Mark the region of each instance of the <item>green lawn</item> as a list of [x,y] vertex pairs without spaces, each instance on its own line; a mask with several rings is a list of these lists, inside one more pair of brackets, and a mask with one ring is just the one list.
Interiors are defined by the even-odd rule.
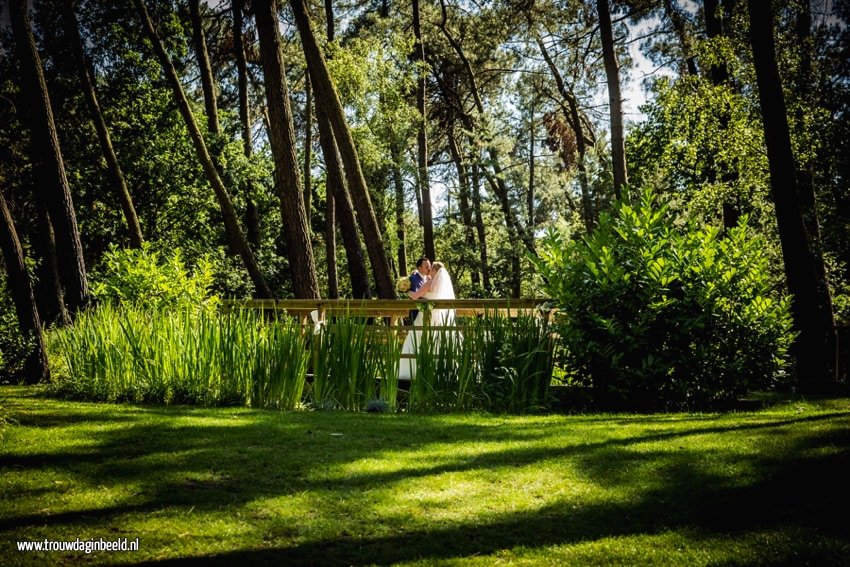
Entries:
[[[0,504],[0,565],[171,562],[238,564],[368,564],[777,565],[850,565],[850,400],[790,401],[757,411],[721,414],[526,416],[480,415],[396,415],[125,406],[59,401],[42,397],[36,388],[0,387]],[[16,540],[100,539],[140,538],[140,552],[18,553]]]

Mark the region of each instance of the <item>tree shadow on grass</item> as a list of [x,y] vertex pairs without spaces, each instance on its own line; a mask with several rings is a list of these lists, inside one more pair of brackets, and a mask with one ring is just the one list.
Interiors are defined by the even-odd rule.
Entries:
[[[642,443],[664,442],[680,438],[685,445],[689,436],[781,430],[783,426],[823,422],[847,416],[840,412],[738,425],[704,427],[699,425],[687,430],[658,432],[562,445],[525,446],[491,450],[479,455],[453,457],[450,453],[438,461],[418,462],[395,471],[347,473],[344,479],[332,477],[308,478],[313,471],[388,452],[414,450],[427,443],[501,442],[529,438],[506,428],[447,423],[436,419],[385,419],[376,433],[364,432],[360,425],[371,418],[361,414],[339,413],[316,415],[259,411],[234,415],[233,426],[174,426],[173,418],[197,418],[201,424],[210,412],[191,408],[153,408],[120,420],[122,427],[96,433],[95,442],[79,451],[48,452],[30,451],[23,454],[4,454],[0,467],[21,470],[56,469],[73,475],[75,470],[87,476],[95,466],[100,483],[108,484],[153,479],[147,496],[156,507],[178,499],[192,505],[192,493],[180,498],[184,488],[206,488],[242,495],[245,502],[262,495],[278,496],[314,488],[333,490],[339,486],[363,490],[406,479],[506,466],[520,467],[551,459],[583,459],[585,455],[602,456],[599,467],[588,467],[587,476],[599,484],[635,454],[626,450],[627,457],[615,457],[613,451]],[[215,482],[201,482],[190,475],[194,472],[211,472],[220,479]],[[166,480],[171,472],[187,472],[185,479],[170,483]],[[261,471],[273,471],[247,486],[244,481]],[[69,424],[90,423],[90,419],[66,415]],[[415,424],[422,434],[411,439],[409,425]],[[55,414],[43,411],[38,414],[51,424]],[[213,500],[197,502],[198,506],[221,504]],[[165,421],[150,420],[151,415],[161,415]],[[653,421],[650,417],[641,423],[651,425]],[[244,470],[249,465],[259,470]]]
[[[799,539],[782,542],[773,549],[765,549],[757,560],[749,558],[740,563],[731,560],[723,564],[808,565],[847,565],[850,539],[841,518],[850,503],[846,486],[846,471],[850,469],[850,453],[793,460],[766,471],[765,478],[748,486],[730,486],[727,479],[704,474],[683,463],[669,465],[672,472],[661,488],[646,493],[636,501],[625,503],[609,503],[577,508],[564,501],[532,511],[499,516],[489,521],[456,524],[429,530],[415,530],[391,536],[358,538],[348,535],[271,549],[240,551],[163,561],[157,564],[228,565],[232,564],[323,565],[373,564],[387,565],[411,561],[435,562],[495,553],[514,548],[543,548],[622,536],[663,534],[672,530],[682,530],[695,543],[766,530],[786,532]],[[587,454],[584,459],[595,468],[620,465],[609,452]],[[831,445],[850,441],[846,433],[837,437],[823,436],[818,443]],[[702,486],[695,492],[680,487]],[[804,479],[818,479],[807,483]]]
[[[63,451],[31,450],[1,453],[0,474],[55,471],[84,485],[120,486],[130,484],[142,486],[140,492],[115,505],[44,514],[33,512],[0,514],[0,530],[9,542],[34,527],[101,529],[129,514],[144,514],[170,509],[217,510],[243,506],[261,499],[315,491],[337,496],[321,500],[317,513],[331,515],[334,503],[352,492],[376,490],[401,481],[450,473],[528,466],[559,459],[595,484],[615,490],[630,485],[629,471],[642,467],[659,479],[627,500],[577,506],[574,501],[558,500],[532,511],[494,515],[482,512],[473,520],[423,529],[412,520],[392,518],[403,530],[391,535],[356,536],[341,530],[334,536],[262,550],[238,550],[179,561],[203,563],[342,564],[388,564],[419,559],[439,561],[519,547],[534,548],[591,541],[608,537],[661,533],[682,528],[698,540],[763,529],[782,530],[803,529],[806,535],[838,542],[827,549],[850,548],[847,535],[837,531],[826,515],[845,514],[849,504],[846,478],[850,433],[848,413],[840,412],[795,418],[761,417],[749,423],[720,425],[701,416],[682,416],[672,429],[670,416],[610,418],[607,435],[570,438],[562,427],[558,443],[545,442],[551,433],[542,423],[536,434],[458,417],[406,417],[337,413],[287,413],[221,409],[124,407],[46,402],[26,410],[36,418],[20,427],[38,428],[40,415],[57,435],[98,419],[101,425],[115,417],[115,427],[97,428],[82,447]],[[686,450],[690,435],[789,435],[793,450],[771,450],[739,456],[749,462],[753,477],[745,483],[702,467],[700,450]],[[386,453],[410,452],[429,445],[446,448],[438,460],[417,459],[393,471],[343,473],[346,465]],[[781,564],[795,552],[823,564],[836,564],[835,558],[812,549],[807,541],[777,549],[774,557]],[[473,455],[451,453],[452,443],[510,442]],[[679,439],[682,451],[664,450],[637,444],[670,442]],[[618,434],[617,425],[645,425],[638,434]],[[22,498],[45,497],[39,489]],[[56,426],[52,420],[65,417],[66,423]]]

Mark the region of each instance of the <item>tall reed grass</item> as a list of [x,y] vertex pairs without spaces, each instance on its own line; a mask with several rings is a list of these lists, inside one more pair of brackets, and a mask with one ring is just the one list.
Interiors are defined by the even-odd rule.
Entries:
[[400,334],[394,329],[352,315],[328,321],[317,334],[305,330],[292,318],[265,320],[256,312],[236,310],[226,312],[186,307],[169,311],[106,304],[79,314],[73,326],[49,332],[48,340],[56,394],[91,400],[214,405],[247,405],[265,408],[293,409],[305,405],[315,408],[359,411],[378,404],[382,409],[416,411],[459,411],[475,409],[516,412],[546,408],[551,377],[553,341],[548,323],[529,314],[511,318],[491,314],[478,318],[459,319],[453,327],[420,328],[415,375],[406,394],[399,389]]
[[378,377],[379,385],[378,395],[380,400],[386,403],[388,411],[396,411],[398,407],[399,395],[399,385],[400,361],[402,341],[397,330],[389,328],[384,331],[383,337],[377,335],[383,347],[378,350],[379,355],[378,359],[380,376]]
[[335,409],[358,410],[363,409],[369,400],[375,399],[377,388],[376,382],[380,361],[376,351],[379,347],[374,340],[375,331],[365,318],[348,316],[337,318],[322,327],[320,332],[313,337],[312,359],[313,363],[312,402],[315,407],[322,409]]
[[525,411],[544,408],[549,404],[549,388],[552,380],[554,343],[552,330],[548,321],[529,314],[520,314],[515,319],[489,315],[482,318],[479,343],[482,349],[479,358],[481,366],[480,379],[480,391],[487,401],[483,404],[490,409],[510,412]]
[[56,379],[53,386],[59,394],[92,400],[167,403],[191,403],[207,405],[244,405],[290,409],[300,406],[310,354],[300,326],[287,319],[264,322],[256,312],[232,311],[225,313],[188,307],[171,311],[150,310],[139,307],[103,305],[79,314],[72,327],[52,331],[49,335],[51,362]]
[[481,409],[495,411],[521,412],[546,408],[549,402],[549,387],[552,379],[554,342],[548,322],[531,314],[522,314],[514,318],[503,317],[491,312],[479,318],[457,320],[458,329],[425,327],[420,331],[416,356],[416,374],[410,385],[408,406],[411,411]]

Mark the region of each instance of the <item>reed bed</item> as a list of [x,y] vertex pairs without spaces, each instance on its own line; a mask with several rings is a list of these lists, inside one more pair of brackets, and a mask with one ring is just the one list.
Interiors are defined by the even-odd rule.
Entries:
[[186,308],[169,311],[159,311],[127,306],[117,307],[106,304],[79,314],[73,326],[49,332],[50,358],[56,378],[53,387],[58,394],[87,400],[218,405],[245,405],[293,410],[301,404],[309,358],[306,341],[299,325],[288,319],[264,321],[254,312],[236,310],[222,313],[206,309]]
[[553,336],[547,322],[531,315],[510,318],[489,314],[479,318],[460,319],[450,328],[424,328],[418,332],[415,379],[400,385],[399,371],[401,332],[361,317],[347,316],[332,319],[315,332],[303,328],[293,318],[281,317],[269,320],[250,310],[219,311],[188,307],[166,311],[106,304],[80,314],[73,326],[49,332],[50,359],[55,378],[52,386],[57,395],[97,401],[208,405],[238,405],[289,410],[298,408],[411,412],[484,410],[522,412],[546,408],[552,373]]
[[548,322],[531,314],[510,318],[491,313],[478,318],[457,321],[458,330],[426,327],[422,330],[416,355],[416,376],[410,383],[409,406],[410,411],[485,409],[491,411],[521,412],[545,409],[551,401],[549,392],[553,371],[553,334]]
[[376,398],[378,370],[381,362],[377,351],[381,349],[374,339],[375,332],[372,325],[364,318],[356,317],[341,317],[324,326],[313,337],[312,360],[313,358],[312,405],[320,409],[334,409],[357,410],[364,409],[368,402]]

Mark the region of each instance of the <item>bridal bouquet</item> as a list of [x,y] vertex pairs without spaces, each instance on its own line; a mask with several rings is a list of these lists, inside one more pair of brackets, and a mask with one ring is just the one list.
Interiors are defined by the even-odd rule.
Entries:
[[411,284],[409,277],[403,277],[398,279],[396,283],[396,287],[397,291],[401,293],[405,293],[410,290]]

